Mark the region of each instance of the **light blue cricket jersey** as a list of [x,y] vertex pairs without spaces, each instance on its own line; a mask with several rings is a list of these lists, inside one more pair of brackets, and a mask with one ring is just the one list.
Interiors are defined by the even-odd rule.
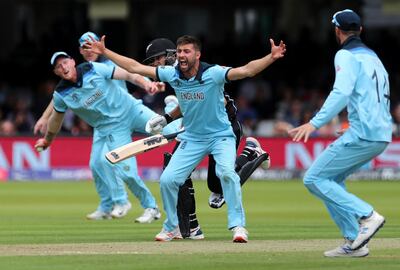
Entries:
[[177,67],[169,66],[161,66],[156,69],[158,81],[168,82],[175,91],[183,117],[183,125],[186,131],[178,136],[180,139],[201,140],[207,140],[215,137],[224,136],[234,136],[230,121],[229,122],[224,103],[224,84],[228,81],[226,77],[229,68],[225,68],[218,65],[211,65],[201,62],[196,76],[188,80],[183,77]]
[[359,37],[354,36],[347,39],[340,50],[335,54],[335,63],[336,77],[333,89],[326,100],[323,106],[316,116],[312,118],[311,123],[314,127],[319,128],[326,124],[344,108],[347,106],[349,124],[350,124],[349,132],[362,139],[372,141],[381,141],[390,142],[392,138],[392,120],[390,112],[390,95],[388,74],[378,56],[370,49],[364,45]]
[[[115,67],[116,65],[109,59],[101,55],[100,55],[97,60],[96,62],[101,63],[103,63],[109,66]],[[112,83],[116,85],[116,86],[121,88],[121,90],[128,92],[127,85],[126,87],[126,82],[122,80],[113,80]],[[136,100],[135,97],[134,99]],[[139,102],[138,100],[137,102]]]
[[114,127],[125,125],[125,128],[129,128],[124,124],[129,117],[128,116],[134,106],[142,101],[134,99],[128,92],[123,90],[115,85],[112,78],[116,66],[106,65],[102,63],[90,62],[86,62],[77,66],[77,74],[78,78],[77,83],[65,80],[61,80],[57,86],[53,95],[54,105],[54,109],[58,112],[64,113],[69,108],[77,115],[91,126],[97,129],[101,132],[105,132]]

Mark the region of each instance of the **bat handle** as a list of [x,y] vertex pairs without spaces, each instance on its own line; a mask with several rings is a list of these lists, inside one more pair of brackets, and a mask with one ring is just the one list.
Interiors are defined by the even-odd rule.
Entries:
[[170,140],[174,138],[179,134],[185,131],[184,129],[181,130],[175,133],[167,134],[169,135],[164,135],[164,137],[168,140]]

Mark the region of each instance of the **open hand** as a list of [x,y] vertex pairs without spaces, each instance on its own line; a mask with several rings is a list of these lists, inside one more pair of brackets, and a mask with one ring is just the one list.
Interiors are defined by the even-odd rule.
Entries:
[[313,132],[317,129],[310,123],[306,123],[296,128],[294,128],[288,131],[289,136],[291,136],[293,141],[298,142],[304,138],[304,142],[306,143],[312,132]]
[[105,35],[103,35],[100,41],[95,40],[92,36],[88,36],[91,38],[89,39],[87,39],[83,46],[84,50],[97,54],[103,54],[105,50]]
[[271,49],[271,53],[272,59],[276,60],[280,58],[284,57],[284,55],[286,51],[286,44],[281,40],[278,46],[276,45],[273,39],[270,39]]

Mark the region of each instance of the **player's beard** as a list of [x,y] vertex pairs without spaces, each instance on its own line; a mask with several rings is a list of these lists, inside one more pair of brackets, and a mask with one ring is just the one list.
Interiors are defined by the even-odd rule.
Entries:
[[195,68],[196,60],[196,59],[185,59],[186,65],[187,66],[184,66],[180,65],[180,70],[184,73],[189,73]]

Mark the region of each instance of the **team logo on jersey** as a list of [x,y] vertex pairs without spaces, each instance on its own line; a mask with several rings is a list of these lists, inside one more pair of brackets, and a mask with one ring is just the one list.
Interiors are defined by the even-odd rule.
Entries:
[[181,86],[181,82],[179,80],[175,80],[173,83],[176,87],[180,87]]
[[336,72],[338,72],[342,69],[341,68],[338,64],[338,66],[336,66]]
[[97,88],[97,82],[96,84],[95,80],[92,80],[88,82],[92,85],[90,86],[93,86],[93,88]]
[[181,92],[180,95],[181,99],[184,100],[192,100],[201,101],[205,99],[205,95],[204,92]]
[[71,97],[74,102],[78,102],[79,100],[79,98],[77,94],[75,92],[74,95],[73,93]]

